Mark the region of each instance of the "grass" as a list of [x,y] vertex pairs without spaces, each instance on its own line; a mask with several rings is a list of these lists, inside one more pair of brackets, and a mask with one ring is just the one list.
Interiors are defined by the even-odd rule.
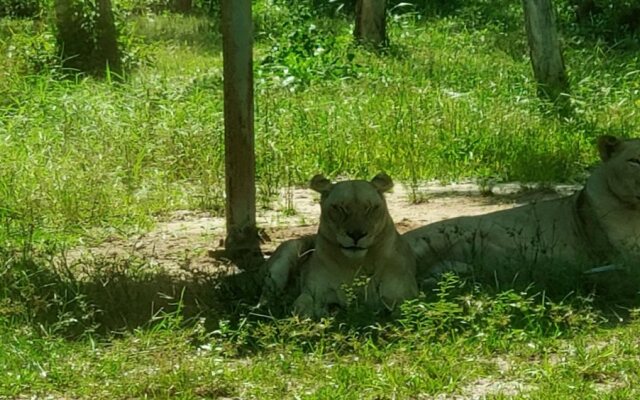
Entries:
[[[317,323],[263,315],[233,293],[214,291],[212,280],[195,286],[155,274],[148,260],[94,260],[86,279],[80,280],[53,257],[78,241],[99,241],[106,236],[147,230],[159,214],[186,208],[221,214],[224,202],[221,38],[217,24],[204,16],[131,15],[127,23],[139,66],[122,80],[70,77],[56,65],[54,41],[45,21],[0,19],[0,125],[0,398],[46,397],[57,398],[439,398],[456,395],[495,398],[638,398],[640,360],[637,339],[640,329],[636,311],[573,297],[545,301],[540,294],[457,287],[455,279],[436,297],[409,304],[400,319],[361,322],[341,316]],[[256,148],[259,202],[264,205],[283,187],[304,184],[313,174],[369,178],[384,169],[396,180],[413,187],[426,180],[541,181],[581,181],[586,168],[595,162],[594,138],[603,132],[636,137],[640,123],[640,61],[633,37],[624,37],[625,48],[584,34],[561,13],[574,112],[564,118],[535,96],[519,7],[508,5],[489,7],[481,1],[452,5],[456,12],[392,14],[388,23],[392,46],[379,54],[352,46],[350,16],[309,12],[308,8],[267,0],[255,3]]]

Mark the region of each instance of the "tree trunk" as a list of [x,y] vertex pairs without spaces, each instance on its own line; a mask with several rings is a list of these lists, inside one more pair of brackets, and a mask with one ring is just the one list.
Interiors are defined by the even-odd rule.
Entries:
[[96,65],[96,71],[105,71],[107,67],[112,72],[118,75],[122,73],[120,56],[117,39],[117,32],[112,7],[111,0],[98,0],[98,17],[96,25],[96,62],[100,64]]
[[83,15],[82,8],[73,0],[56,0],[55,3],[56,28],[57,32],[57,45],[65,68],[85,72],[89,69],[88,65],[90,61],[93,48],[91,33],[83,22]]
[[243,268],[250,268],[262,260],[255,217],[256,209],[253,102],[252,31],[251,0],[222,0],[223,62],[224,90],[225,157],[226,173],[226,219],[227,237],[225,243],[227,256]]
[[569,85],[565,70],[560,41],[557,31],[555,17],[555,13],[550,0],[523,0],[526,30],[530,49],[530,54],[534,75],[538,85],[539,95],[546,97],[555,102],[558,101],[565,102],[561,98],[562,94],[569,93]]
[[174,3],[174,10],[180,13],[188,13],[192,11],[193,4],[192,0],[175,0]]
[[[57,40],[64,67],[81,72],[103,74],[108,65],[109,70],[117,74],[121,74],[121,62],[117,39],[117,34],[112,7],[111,0],[98,0],[94,8],[93,3],[84,3],[78,0],[55,0],[55,7],[57,34]],[[96,13],[95,25],[91,26],[89,13]]]
[[386,25],[386,0],[357,0],[356,7],[356,17],[354,33],[355,39],[358,42],[376,47],[381,47],[387,44]]

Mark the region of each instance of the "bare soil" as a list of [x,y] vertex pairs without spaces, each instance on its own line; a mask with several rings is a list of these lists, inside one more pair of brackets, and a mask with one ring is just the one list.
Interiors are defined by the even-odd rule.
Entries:
[[[215,257],[224,246],[225,228],[224,218],[197,211],[176,211],[159,218],[153,229],[145,233],[128,237],[111,237],[97,246],[76,248],[67,253],[67,259],[77,264],[89,259],[127,259],[133,257],[143,259],[164,271],[185,277],[195,273],[220,272],[221,267],[229,268],[228,262]],[[509,208],[530,202],[570,194],[577,186],[561,185],[552,188],[528,187],[517,183],[497,185],[485,190],[473,182],[447,185],[433,184],[422,184],[416,192],[399,185],[386,196],[389,209],[400,233],[434,222],[459,216],[477,215]],[[318,194],[308,189],[295,188],[283,190],[280,198],[275,200],[270,209],[258,210],[258,226],[264,229],[263,252],[268,255],[285,240],[316,232],[320,209]]]

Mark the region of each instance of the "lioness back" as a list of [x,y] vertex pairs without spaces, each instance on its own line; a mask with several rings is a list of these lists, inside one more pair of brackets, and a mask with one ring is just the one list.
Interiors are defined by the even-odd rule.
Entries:
[[517,278],[525,282],[548,278],[550,273],[585,271],[623,261],[634,268],[639,258],[640,239],[640,141],[619,139],[611,136],[604,136],[597,140],[602,162],[589,178],[584,188],[574,195],[559,199],[544,201],[480,216],[456,218],[428,225],[404,234],[418,258],[418,276],[422,279],[454,267],[469,266],[476,275],[485,273],[502,282]]
[[528,281],[535,280],[536,265],[553,263],[559,265],[568,265],[584,257],[582,238],[572,216],[575,197],[571,197],[547,201],[477,216],[455,218],[431,224],[406,233],[405,237],[409,242],[417,258],[418,272],[418,281],[423,280],[445,271],[450,266],[467,265],[474,268],[475,275],[486,273],[492,278],[501,281],[509,281],[517,276],[522,280]]

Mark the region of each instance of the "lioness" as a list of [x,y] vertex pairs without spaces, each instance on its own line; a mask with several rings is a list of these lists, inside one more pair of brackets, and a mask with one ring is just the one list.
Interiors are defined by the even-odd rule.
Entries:
[[418,260],[418,277],[419,281],[449,269],[470,268],[474,274],[489,273],[494,279],[504,282],[518,278],[528,281],[544,280],[561,269],[572,266],[583,272],[595,272],[614,268],[613,263],[640,264],[640,139],[624,140],[609,135],[598,138],[598,148],[602,162],[592,173],[583,189],[571,196],[477,216],[453,218],[419,228],[405,234]]
[[[268,273],[266,285],[277,290],[285,289],[292,271],[295,275],[300,267],[301,279],[300,294],[294,303],[294,309],[299,314],[314,317],[320,317],[327,314],[329,305],[336,304],[344,307],[348,304],[345,287],[353,284],[356,279],[363,278],[366,282],[363,295],[366,303],[375,307],[382,305],[391,310],[403,300],[417,296],[417,286],[415,278],[415,258],[407,242],[399,235],[389,214],[383,194],[394,185],[388,175],[380,173],[369,182],[361,180],[346,181],[333,184],[321,174],[311,180],[310,187],[321,194],[321,215],[317,235],[289,241],[282,244],[267,264]],[[301,259],[305,250],[314,249],[307,259]]]
[[[598,137],[598,149],[602,162],[592,173],[583,189],[571,196],[532,204],[479,216],[455,218],[427,225],[404,234],[417,259],[417,282],[428,281],[444,271],[451,270],[476,274],[488,273],[492,280],[508,282],[517,276],[526,283],[539,279],[553,278],[552,274],[583,272],[592,273],[629,267],[640,268],[640,139],[625,140],[609,135]],[[282,246],[270,260],[272,277],[276,287],[283,288],[291,277],[298,277],[299,256],[313,250],[315,244],[312,237],[290,241]]]

